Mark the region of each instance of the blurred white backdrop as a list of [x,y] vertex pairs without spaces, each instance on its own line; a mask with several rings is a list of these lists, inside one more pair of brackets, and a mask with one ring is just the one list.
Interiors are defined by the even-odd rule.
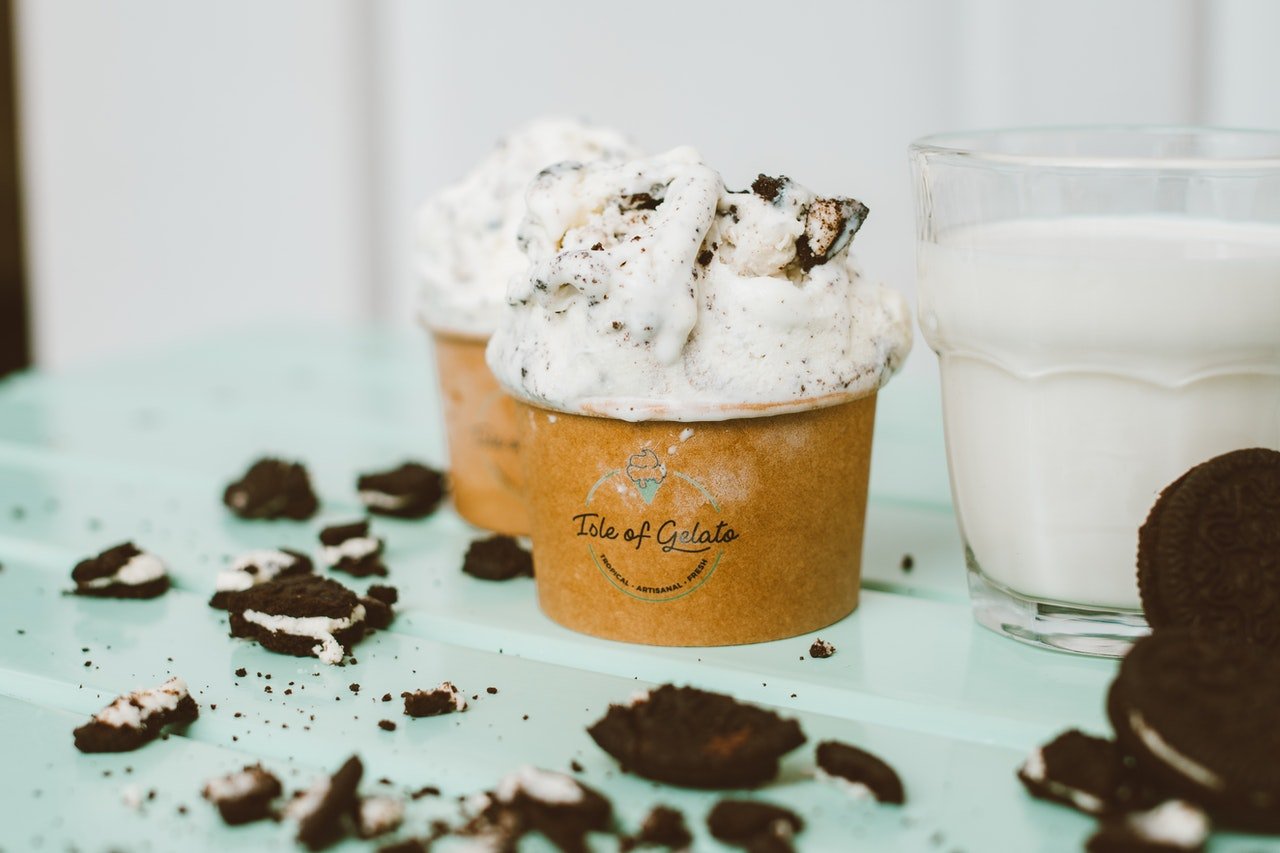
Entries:
[[1122,122],[1280,127],[1279,3],[1266,0],[934,0],[651,1],[639,7],[578,1],[438,3],[407,0],[235,0],[181,4],[165,0],[18,0],[17,24],[27,223],[37,364],[55,369],[135,348],[251,324],[306,320],[411,323],[410,216],[423,197],[457,179],[510,126],[547,111],[577,115],[619,127],[651,151],[691,143],[736,186],[762,172],[784,173],[820,191],[857,196],[873,210],[854,247],[867,274],[914,292],[913,234],[905,149],[911,138],[934,131],[1004,125]]

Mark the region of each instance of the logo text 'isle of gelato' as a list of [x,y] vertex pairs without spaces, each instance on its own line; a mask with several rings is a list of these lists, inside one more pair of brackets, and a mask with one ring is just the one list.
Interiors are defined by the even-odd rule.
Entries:
[[[723,513],[719,500],[688,471],[669,470],[654,450],[646,448],[628,457],[625,467],[606,472],[587,492],[583,510],[570,518],[575,536],[586,538],[588,555],[602,576],[623,594],[650,601],[670,601],[691,593],[711,578],[738,534]],[[634,501],[638,493],[644,504]]]
[[666,476],[666,468],[653,450],[645,449],[639,453],[630,456],[626,470],[627,476],[634,484],[646,504],[651,504]]

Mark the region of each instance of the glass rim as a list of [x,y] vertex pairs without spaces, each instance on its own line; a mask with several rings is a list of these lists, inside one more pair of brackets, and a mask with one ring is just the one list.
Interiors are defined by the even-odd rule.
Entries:
[[[1011,127],[937,133],[918,138],[909,145],[910,154],[954,159],[976,165],[987,164],[1032,167],[1051,167],[1096,170],[1193,171],[1235,171],[1280,170],[1280,130],[1256,128],[1233,128],[1202,125],[1139,125],[1109,124]],[[1183,137],[1213,138],[1269,144],[1266,152],[1254,155],[1229,156],[1215,155],[1166,155],[1155,152],[1149,155],[1065,154],[1036,151],[1030,145],[1026,151],[1001,151],[994,143],[1003,138],[1018,137],[1046,142],[1075,135],[1103,140],[1123,136],[1148,136],[1153,139]]]

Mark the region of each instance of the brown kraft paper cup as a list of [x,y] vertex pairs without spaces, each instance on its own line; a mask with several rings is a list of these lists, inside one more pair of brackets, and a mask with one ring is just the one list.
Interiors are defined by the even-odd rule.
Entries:
[[726,645],[774,640],[814,631],[847,616],[857,605],[875,404],[875,393],[853,401],[797,413],[709,422],[627,421],[554,412],[519,403],[532,529],[536,584],[541,608],[551,619],[571,629],[604,638],[657,645]]
[[485,361],[486,338],[452,335],[432,330],[435,348],[450,458],[450,483],[456,510],[466,520],[474,525],[509,535],[522,535],[529,533],[529,519],[524,497],[519,437],[516,420],[516,403],[498,385]]

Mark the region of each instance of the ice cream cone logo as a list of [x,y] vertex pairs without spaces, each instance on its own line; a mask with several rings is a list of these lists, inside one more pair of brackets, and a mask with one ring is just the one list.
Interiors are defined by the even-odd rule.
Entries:
[[666,470],[665,466],[651,449],[646,449],[638,453],[630,456],[626,469],[627,476],[633,483],[646,504],[651,504],[666,476]]

